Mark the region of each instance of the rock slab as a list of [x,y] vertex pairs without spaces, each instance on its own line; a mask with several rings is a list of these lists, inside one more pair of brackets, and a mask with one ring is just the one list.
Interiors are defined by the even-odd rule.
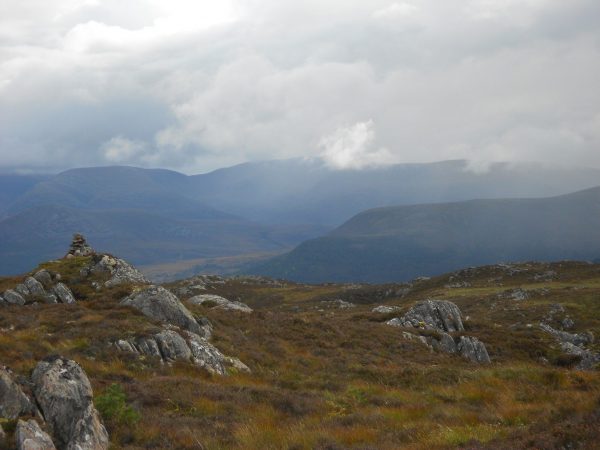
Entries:
[[90,382],[83,370],[76,362],[59,357],[45,359],[39,362],[33,372],[32,379],[34,386],[34,394],[59,448],[69,450],[106,450],[109,446],[108,434],[93,403],[93,394]]

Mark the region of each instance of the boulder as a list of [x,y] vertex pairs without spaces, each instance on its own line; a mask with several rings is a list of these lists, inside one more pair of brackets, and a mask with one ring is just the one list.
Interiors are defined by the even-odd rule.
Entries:
[[251,313],[253,310],[247,305],[241,302],[237,301],[231,301],[223,297],[217,295],[209,294],[204,294],[202,295],[198,295],[193,297],[188,300],[191,304],[198,305],[202,305],[206,306],[210,305],[216,309],[234,310],[247,313]]
[[31,294],[28,288],[22,283],[20,283],[13,289],[22,296],[26,297],[30,295],[32,295]]
[[156,344],[157,342],[161,354],[166,363],[179,360],[184,361],[190,361],[192,357],[192,352],[183,337],[174,330],[165,330],[155,335]]
[[53,357],[39,362],[33,372],[32,377],[36,399],[50,428],[59,448],[69,450],[106,450],[109,446],[108,434],[93,403],[93,394],[90,382],[83,370],[76,362],[59,357]]
[[24,282],[23,284],[26,286],[32,296],[44,296],[46,293],[44,288],[42,284],[34,278],[32,277],[27,277]]
[[577,355],[580,359],[575,369],[582,370],[592,370],[596,368],[600,363],[600,355],[584,348],[575,345],[569,342],[565,342],[561,343],[562,350],[566,353],[572,355]]
[[168,324],[175,325],[181,328],[203,336],[206,330],[199,324],[191,313],[179,300],[176,296],[164,288],[159,286],[150,286],[140,291],[136,292],[122,300],[121,305],[130,306],[140,311],[148,317]]
[[151,337],[142,337],[135,340],[135,348],[142,354],[151,357],[156,357],[162,361],[162,355],[155,339]]
[[42,269],[34,274],[33,277],[34,278],[39,282],[46,288],[47,288],[51,287],[52,283],[52,277],[50,273],[45,269]]
[[18,293],[13,290],[9,289],[10,290],[6,290],[3,294],[4,301],[10,304],[20,305],[24,305],[26,302],[24,298]]
[[15,432],[17,450],[56,450],[56,449],[49,435],[43,431],[35,420],[32,419],[28,421],[19,420]]
[[24,393],[21,388],[13,379],[12,373],[5,367],[0,367],[0,418],[12,420],[24,415],[35,415],[36,409],[33,403]]
[[571,333],[554,329],[553,327],[547,324],[542,322],[539,327],[544,331],[552,335],[561,343],[567,342],[576,346],[583,346],[588,344],[593,343],[594,338],[592,333]]
[[77,302],[76,301],[71,290],[64,284],[59,282],[52,289],[54,293],[62,303],[72,304]]
[[459,308],[453,302],[438,300],[426,300],[415,305],[400,319],[391,325],[395,325],[399,322],[406,327],[417,327],[429,329],[434,329],[446,332],[463,331],[464,329]]
[[110,274],[110,279],[103,284],[108,287],[116,286],[122,284],[128,283],[139,284],[149,284],[149,280],[137,269],[122,259],[114,257],[110,255],[97,255],[95,258],[95,264],[88,270],[92,273],[106,273]]
[[192,332],[181,330],[171,327],[153,336],[140,338],[133,340],[120,340],[114,343],[115,347],[122,351],[159,358],[163,362],[169,363],[177,361],[191,362],[195,365],[217,375],[227,375],[227,368],[237,372],[250,372],[249,368],[237,358],[225,356],[214,346],[204,338]]
[[480,363],[490,363],[491,361],[487,351],[484,344],[476,338],[474,337],[461,336],[459,341],[457,347],[458,352],[464,357],[468,359],[473,362]]

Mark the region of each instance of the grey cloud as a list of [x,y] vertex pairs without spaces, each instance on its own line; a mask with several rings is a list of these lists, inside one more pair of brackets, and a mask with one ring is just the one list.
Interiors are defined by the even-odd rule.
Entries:
[[119,1],[27,0],[0,6],[0,120],[4,129],[0,138],[0,166],[39,168],[121,163],[166,167],[194,172],[249,160],[319,155],[324,152],[322,143],[340,130],[356,130],[368,122],[373,155],[385,155],[385,161],[429,161],[452,158],[483,160],[538,160],[600,166],[600,88],[596,80],[600,78],[600,3],[590,0],[446,0],[305,1],[257,0],[231,3],[231,22],[226,9],[203,12],[197,2],[177,0],[167,10],[165,3],[152,0]]

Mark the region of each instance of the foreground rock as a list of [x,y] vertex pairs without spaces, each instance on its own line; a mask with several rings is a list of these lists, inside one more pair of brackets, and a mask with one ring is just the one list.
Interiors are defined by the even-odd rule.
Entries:
[[69,450],[104,450],[109,448],[108,434],[93,403],[93,394],[90,382],[83,370],[76,362],[59,357],[55,357],[39,362],[33,372],[32,379],[34,386],[34,394],[59,448]]
[[565,353],[580,358],[575,368],[579,370],[591,370],[596,368],[600,363],[600,354],[594,352],[586,348],[586,345],[594,343],[594,335],[590,332],[577,334],[558,330],[555,329],[547,323],[541,322],[540,327],[541,329],[554,337],[558,342]]
[[436,332],[423,336],[408,332],[403,332],[403,337],[408,340],[417,341],[422,343],[433,350],[454,354],[458,354],[475,363],[490,363],[491,360],[484,344],[475,337],[460,336],[457,340],[448,333],[464,331],[461,313],[457,305],[451,302],[439,300],[427,300],[413,306],[404,316],[389,320],[386,324],[393,326],[407,328],[415,328],[423,330],[430,330]]
[[113,345],[122,351],[137,354],[141,356],[157,358],[162,362],[167,363],[178,361],[191,363],[217,375],[227,375],[229,370],[244,372],[250,372],[249,368],[238,359],[224,355],[214,346],[204,338],[191,332],[170,327],[154,335],[140,338],[120,340]]
[[180,301],[176,296],[164,288],[159,286],[150,286],[142,290],[135,292],[121,301],[121,305],[130,306],[140,311],[146,316],[164,323],[174,325],[206,338],[210,338],[210,328],[204,323],[199,323],[185,306]]
[[28,421],[19,420],[16,429],[15,435],[18,450],[56,450],[56,449],[49,435],[43,431],[35,420],[32,419]]
[[149,284],[149,281],[140,271],[124,260],[113,256],[104,254],[105,255],[95,255],[91,266],[84,271],[94,274],[108,274],[110,278],[103,284],[107,287],[110,287],[125,284]]
[[14,289],[9,289],[3,292],[0,296],[0,303],[16,305],[22,305],[39,301],[51,304],[60,302],[65,303],[75,303],[75,299],[70,289],[64,284],[58,281],[61,279],[60,274],[52,274],[48,271],[44,269],[37,272],[34,276],[26,278],[23,283],[18,284]]
[[215,309],[232,310],[238,311],[246,313],[250,313],[254,311],[247,305],[241,302],[237,301],[231,301],[225,298],[218,295],[210,294],[205,294],[201,295],[197,295],[187,300],[190,304],[207,306],[212,307]]
[[35,415],[36,409],[34,405],[24,393],[19,385],[13,379],[12,373],[5,367],[0,367],[0,418],[14,420],[21,416],[30,415]]
[[389,323],[397,326],[412,327],[438,330],[447,332],[464,331],[464,329],[459,308],[453,302],[438,300],[427,300],[413,306],[401,319],[392,319],[393,323]]
[[372,312],[377,313],[385,314],[395,312],[401,309],[397,306],[380,305],[375,307],[372,310]]

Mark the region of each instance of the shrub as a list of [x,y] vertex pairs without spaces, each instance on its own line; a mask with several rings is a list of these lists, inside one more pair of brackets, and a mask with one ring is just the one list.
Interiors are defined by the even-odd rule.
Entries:
[[121,386],[115,383],[105,390],[103,394],[99,396],[95,399],[95,404],[97,409],[105,420],[114,424],[123,425],[121,424],[132,425],[140,420],[140,414],[126,402],[126,395]]

